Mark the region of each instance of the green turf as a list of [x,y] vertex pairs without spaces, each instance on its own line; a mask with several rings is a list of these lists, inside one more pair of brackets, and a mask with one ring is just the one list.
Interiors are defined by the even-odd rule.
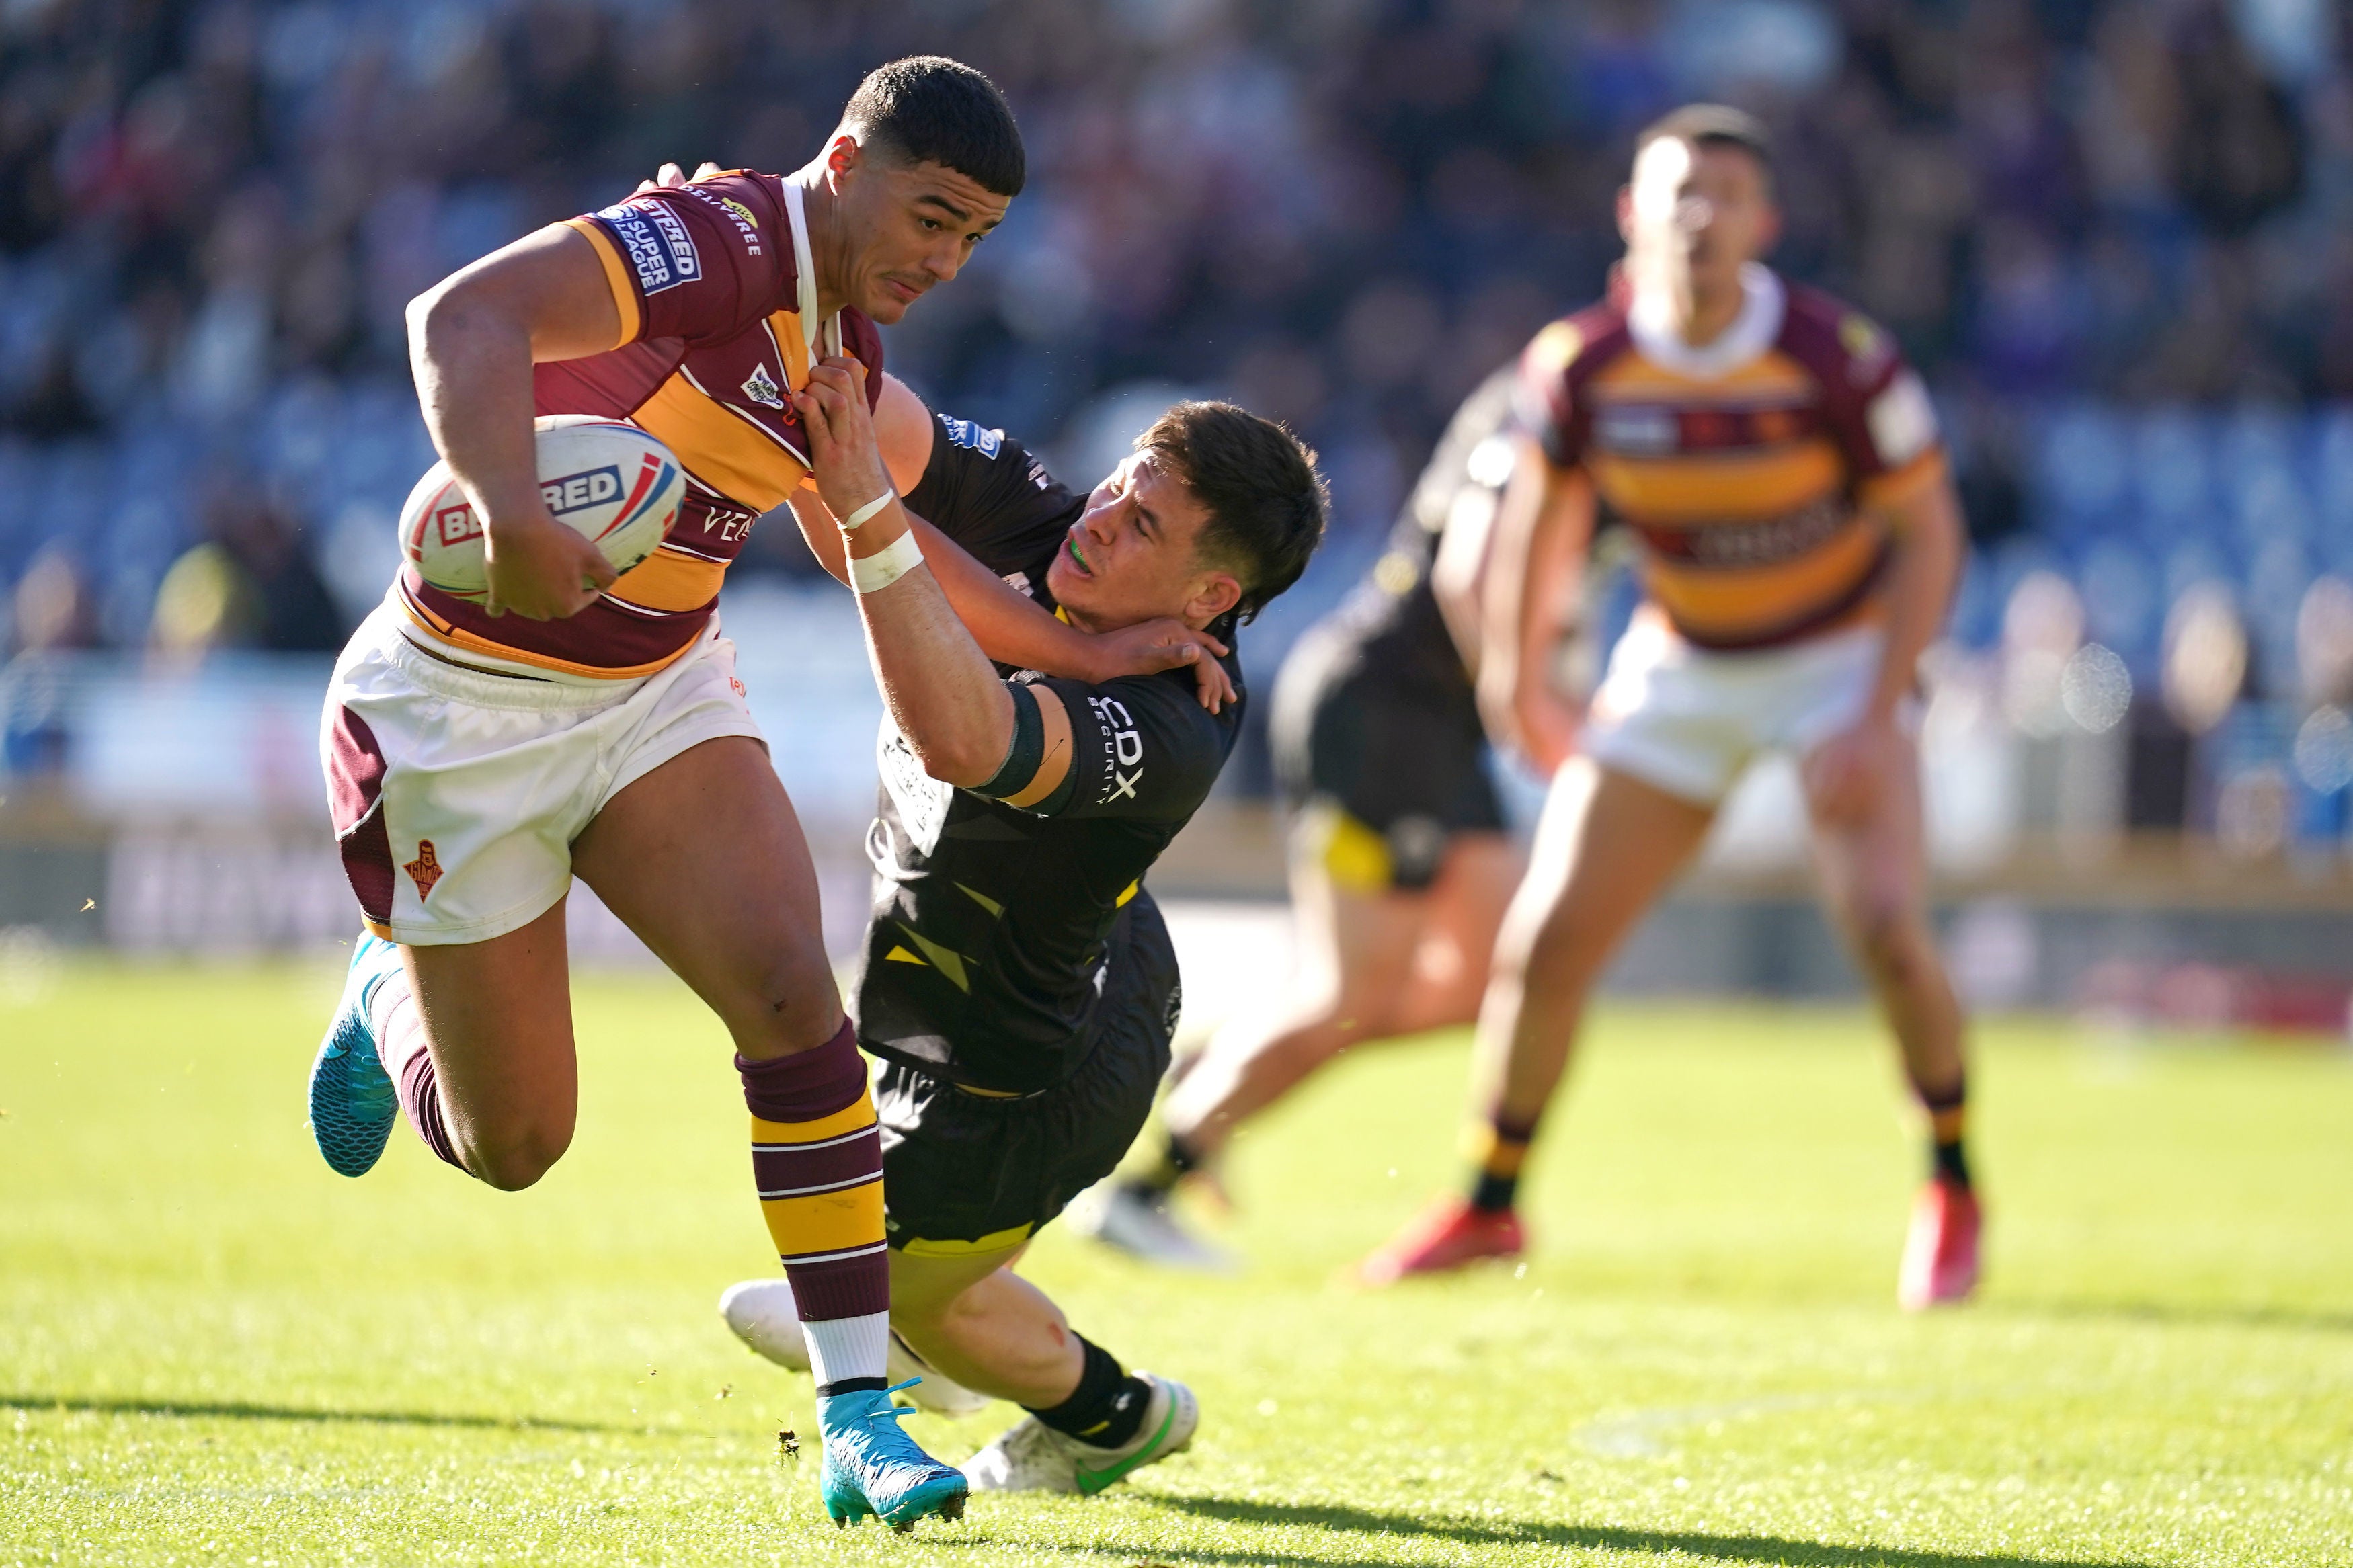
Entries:
[[[1361,1297],[1331,1279],[1451,1173],[1461,1037],[1395,1048],[1345,1064],[1241,1143],[1234,1168],[1248,1276],[1215,1282],[1152,1275],[1050,1232],[1034,1266],[1085,1332],[1198,1386],[1206,1414],[1198,1449],[1094,1501],[978,1500],[963,1526],[837,1533],[818,1514],[812,1460],[778,1458],[779,1426],[810,1431],[807,1388],[735,1347],[712,1310],[723,1285],[774,1268],[748,1192],[741,1108],[718,1031],[673,984],[648,978],[584,985],[582,1126],[568,1158],[538,1189],[501,1195],[432,1163],[403,1131],[379,1172],[354,1184],[325,1171],[302,1129],[302,1074],[336,978],[321,969],[206,972],[83,968],[49,998],[0,1012],[0,1562],[325,1563],[1494,1563],[2224,1564],[2353,1561],[2353,1057],[2308,1047],[2127,1045],[2046,1023],[1988,1028],[1978,1078],[1979,1162],[1994,1204],[1989,1286],[1980,1305],[1918,1320],[1892,1307],[1894,1262],[1917,1157],[1873,1030],[1849,1011],[1614,1008],[1603,1017],[1533,1177],[1540,1249],[1529,1268]],[[1003,1408],[968,1424],[909,1423],[939,1453],[961,1458],[1005,1421]]]

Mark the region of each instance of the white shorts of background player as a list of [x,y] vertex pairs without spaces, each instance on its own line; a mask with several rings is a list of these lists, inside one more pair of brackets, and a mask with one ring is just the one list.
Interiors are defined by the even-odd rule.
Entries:
[[[1750,763],[1768,752],[1799,757],[1857,721],[1877,679],[1885,639],[1875,623],[1849,627],[1783,646],[1750,650],[1710,650],[1683,641],[1654,611],[1640,614],[1612,652],[1603,679],[1594,693],[1577,749],[1591,761],[1699,805],[1719,805]],[[1919,704],[1908,699],[1898,717],[1907,731],[1917,732]]]

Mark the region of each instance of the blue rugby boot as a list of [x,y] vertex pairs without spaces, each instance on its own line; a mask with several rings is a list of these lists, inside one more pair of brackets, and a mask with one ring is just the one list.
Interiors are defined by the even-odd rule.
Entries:
[[962,1518],[970,1489],[963,1472],[932,1459],[897,1425],[911,1410],[893,1407],[889,1395],[913,1384],[912,1380],[886,1391],[867,1390],[818,1397],[818,1406],[822,1439],[820,1489],[825,1510],[839,1527],[856,1524],[871,1513],[903,1534],[922,1518],[934,1512],[947,1521]]
[[312,1065],[309,1083],[310,1126],[320,1152],[332,1169],[348,1177],[363,1176],[378,1161],[399,1110],[396,1089],[381,1064],[366,1008],[375,988],[400,964],[398,946],[364,931],[357,939],[340,1004]]

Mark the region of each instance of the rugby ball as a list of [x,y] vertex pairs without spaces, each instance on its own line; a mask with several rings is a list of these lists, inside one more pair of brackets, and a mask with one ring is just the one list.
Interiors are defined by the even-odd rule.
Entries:
[[[595,544],[617,572],[626,573],[653,552],[673,524],[686,488],[681,468],[665,445],[635,425],[594,416],[561,415],[536,418],[537,464],[543,497],[552,514]],[[426,584],[456,597],[480,603],[487,595],[484,528],[473,506],[443,461],[437,461],[414,487],[402,510],[398,527],[403,554]]]

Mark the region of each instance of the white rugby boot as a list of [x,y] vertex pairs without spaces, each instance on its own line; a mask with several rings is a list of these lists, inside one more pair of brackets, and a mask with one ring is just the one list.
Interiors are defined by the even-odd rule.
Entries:
[[1074,1231],[1145,1261],[1164,1267],[1213,1274],[1234,1274],[1240,1269],[1236,1255],[1190,1232],[1170,1211],[1166,1196],[1113,1178],[1091,1189],[1070,1205],[1065,1218]]
[[1134,1374],[1151,1383],[1153,1393],[1143,1421],[1129,1443],[1114,1447],[1100,1447],[1057,1431],[1029,1415],[962,1466],[973,1491],[1049,1491],[1093,1496],[1143,1467],[1188,1448],[1198,1425],[1198,1401],[1188,1386],[1136,1368]]
[[[726,1289],[718,1304],[723,1319],[740,1340],[765,1358],[793,1372],[807,1373],[812,1365],[788,1279],[778,1278],[746,1280]],[[894,1328],[891,1332],[887,1362],[888,1379],[894,1384],[918,1379],[903,1396],[923,1411],[955,1418],[977,1414],[991,1403],[990,1399],[946,1377],[913,1351]]]

